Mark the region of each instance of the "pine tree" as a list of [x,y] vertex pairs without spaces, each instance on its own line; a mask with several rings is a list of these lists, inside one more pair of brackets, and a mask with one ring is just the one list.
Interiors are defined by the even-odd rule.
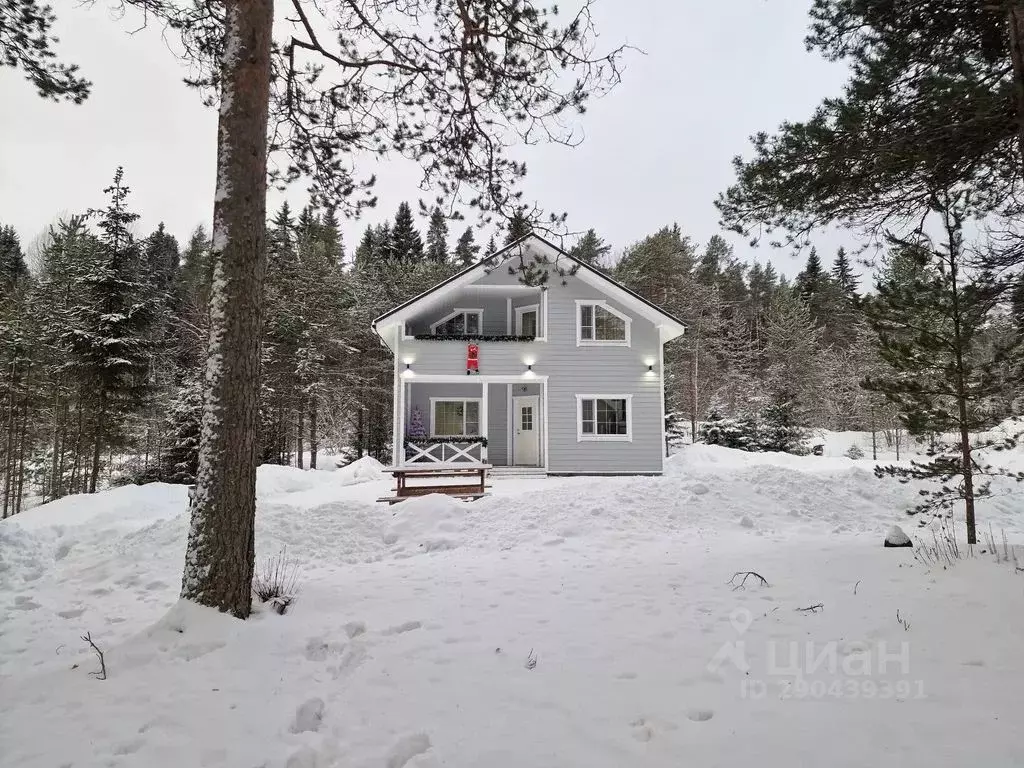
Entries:
[[401,263],[416,263],[422,261],[424,254],[423,242],[420,234],[415,225],[410,205],[406,201],[399,204],[391,232],[392,254],[390,259]]
[[533,229],[532,223],[526,216],[525,208],[520,207],[515,209],[513,213],[509,218],[506,227],[506,232],[504,240],[504,245],[508,245],[521,239],[532,233]]
[[783,391],[777,390],[772,399],[762,410],[760,423],[758,427],[756,440],[757,450],[802,454],[806,453],[806,442],[810,433],[804,426],[795,403],[792,399],[787,398]]
[[474,234],[472,227],[468,227],[459,238],[454,253],[454,259],[455,263],[458,267],[463,268],[470,266],[476,261],[479,248],[475,243]]
[[856,300],[857,294],[858,280],[854,274],[844,247],[840,247],[837,252],[836,258],[832,270],[832,274],[842,293],[845,297]]
[[426,258],[435,263],[444,263],[448,261],[449,256],[447,239],[448,235],[448,225],[447,220],[440,208],[436,206],[431,212],[426,237]]
[[8,225],[0,227],[0,294],[5,290],[11,290],[28,275],[28,270],[21,247],[19,237],[13,227]]
[[321,224],[325,250],[328,257],[334,265],[340,268],[345,262],[345,256],[344,241],[334,206],[327,208],[322,218]]
[[603,239],[598,236],[592,227],[581,238],[569,252],[572,256],[592,266],[598,266],[610,250],[611,246],[605,243]]
[[[28,298],[30,282],[17,235],[14,228],[0,226],[0,494],[0,518],[20,512],[23,493],[26,456],[31,449],[32,436],[29,427],[29,412],[33,395],[33,370],[39,358],[38,325],[46,320],[32,318]],[[41,311],[45,312],[45,307],[37,307]]]
[[56,19],[50,6],[35,0],[4,0],[0,5],[0,28],[3,32],[3,49],[0,53],[0,66],[8,66],[23,70],[26,78],[36,87],[39,96],[57,101],[69,100],[79,104],[90,95],[91,83],[78,75],[78,66],[58,63],[54,47],[58,40],[50,30]]
[[795,283],[796,290],[801,298],[808,303],[822,290],[826,279],[821,262],[813,246],[809,254],[804,270],[797,275]]
[[158,294],[167,294],[177,280],[181,259],[179,246],[175,237],[166,231],[164,223],[160,222],[157,229],[142,243],[145,276],[153,282],[153,286]]
[[495,240],[493,236],[491,236],[488,242],[487,249],[485,256],[489,256],[497,252],[497,248]]
[[153,317],[153,296],[150,287],[143,283],[143,253],[129,228],[139,216],[127,209],[126,200],[130,190],[122,184],[124,171],[118,167],[112,185],[103,191],[111,198],[106,208],[96,212],[101,233],[91,265],[81,279],[81,292],[70,314],[71,323],[62,336],[72,353],[79,378],[91,396],[92,456],[88,487],[90,493],[96,491],[103,451],[114,445],[123,444],[125,437],[118,429],[118,417],[141,409],[148,390],[147,381],[151,352],[148,333]]
[[373,235],[373,240],[372,263],[383,265],[392,265],[397,263],[395,243],[391,226],[388,222],[384,222],[375,229]]
[[182,254],[182,263],[180,271],[180,278],[181,289],[194,310],[190,313],[194,318],[205,314],[209,300],[210,285],[213,277],[213,266],[211,256],[212,243],[209,235],[203,226],[199,225],[193,231]]
[[752,159],[735,161],[737,181],[717,202],[727,226],[746,235],[785,230],[786,238],[801,242],[812,229],[834,223],[864,225],[881,235],[895,214],[904,221],[918,220],[932,212],[934,188],[972,190],[976,218],[1018,207],[1021,159],[1024,154],[1024,66],[1021,60],[1024,15],[1019,2],[975,4],[952,0],[912,3],[816,0],[811,7],[811,27],[804,44],[827,60],[847,62],[851,74],[841,93],[831,94],[803,120],[785,120],[775,133],[755,133]]
[[172,437],[168,450],[163,457],[163,476],[167,482],[181,484],[190,484],[195,482],[198,467],[203,398],[202,381],[199,368],[187,370],[171,401],[167,417],[167,430]]
[[763,356],[765,368],[765,392],[771,404],[784,410],[787,419],[791,416],[801,426],[812,426],[822,422],[822,395],[827,379],[824,367],[822,330],[815,325],[807,304],[791,291],[779,291],[774,299],[764,332],[765,342]]
[[711,237],[694,270],[694,276],[698,282],[709,286],[718,284],[722,276],[722,271],[732,256],[732,250],[723,238],[716,234]]
[[[864,387],[884,395],[894,406],[911,434],[933,436],[933,454],[927,462],[913,461],[911,467],[891,466],[876,468],[876,474],[906,479],[937,480],[940,487],[923,493],[924,499],[910,513],[950,510],[960,500],[964,505],[969,544],[977,543],[975,501],[990,494],[990,481],[978,482],[985,475],[1010,475],[1019,479],[1024,477],[983,463],[978,450],[994,444],[971,434],[989,428],[996,419],[988,405],[999,389],[998,365],[1017,350],[1018,338],[1010,346],[992,349],[985,355],[979,348],[979,337],[1005,289],[989,271],[973,273],[969,270],[962,236],[964,213],[960,196],[935,194],[945,241],[937,244],[927,239],[893,241],[897,249],[876,282],[877,300],[872,302],[868,317],[879,338],[879,352],[891,371],[866,378]],[[947,442],[942,436],[951,432],[957,437]]]
[[374,262],[376,247],[375,229],[368,225],[357,247],[354,256],[355,266],[358,268],[367,268]]
[[1016,280],[1011,292],[1010,306],[1012,318],[1018,334],[1024,337],[1024,273],[1017,275]]

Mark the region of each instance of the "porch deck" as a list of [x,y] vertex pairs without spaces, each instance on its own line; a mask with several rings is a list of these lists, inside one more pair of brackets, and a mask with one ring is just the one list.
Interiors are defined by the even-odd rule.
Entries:
[[535,474],[546,471],[545,438],[546,380],[529,377],[481,376],[451,378],[447,377],[410,376],[401,378],[397,388],[395,429],[396,443],[403,446],[394,460],[398,467],[450,465],[522,468]]

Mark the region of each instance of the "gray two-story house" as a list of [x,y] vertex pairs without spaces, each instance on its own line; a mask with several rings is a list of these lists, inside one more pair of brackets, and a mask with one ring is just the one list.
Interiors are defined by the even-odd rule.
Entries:
[[[665,452],[663,345],[685,333],[684,324],[629,289],[538,236],[530,234],[374,320],[373,329],[394,354],[394,439],[396,464],[479,462],[498,467],[521,467],[553,474],[661,474]],[[544,286],[524,285],[524,267],[550,272]]]

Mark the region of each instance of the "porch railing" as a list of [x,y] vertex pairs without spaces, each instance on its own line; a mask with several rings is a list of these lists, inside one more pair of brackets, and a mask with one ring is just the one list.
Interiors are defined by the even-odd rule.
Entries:
[[482,464],[487,462],[487,442],[485,437],[471,437],[463,439],[454,437],[449,439],[405,440],[405,464],[422,463],[453,463]]

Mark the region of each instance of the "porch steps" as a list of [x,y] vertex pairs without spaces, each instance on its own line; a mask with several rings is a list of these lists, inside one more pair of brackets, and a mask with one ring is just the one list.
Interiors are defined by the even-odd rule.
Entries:
[[494,466],[489,471],[489,475],[493,478],[530,478],[532,479],[545,478],[547,475],[543,468],[534,467],[512,466]]

